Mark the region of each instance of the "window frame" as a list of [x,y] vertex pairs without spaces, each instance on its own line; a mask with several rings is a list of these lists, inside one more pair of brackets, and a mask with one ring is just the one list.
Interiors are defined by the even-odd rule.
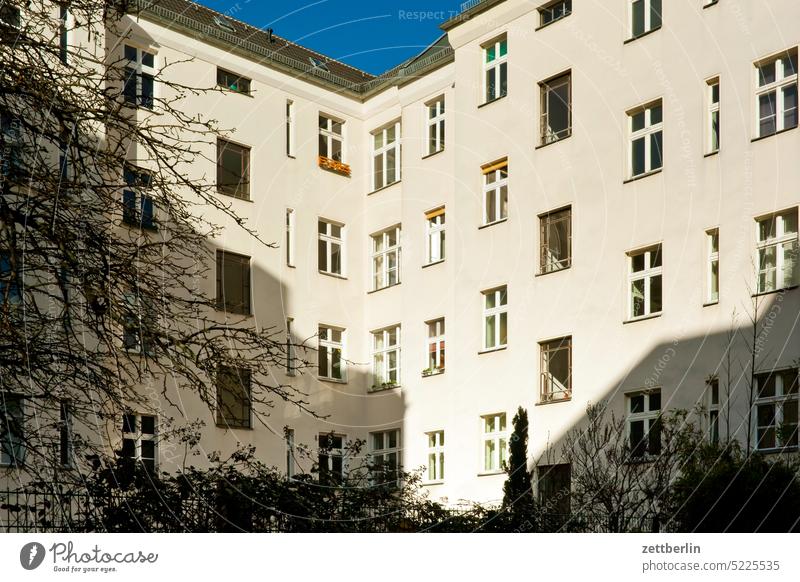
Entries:
[[[634,108],[627,112],[629,137],[628,142],[628,162],[629,166],[628,179],[631,180],[659,172],[663,169],[664,161],[663,133],[664,125],[664,115],[663,100],[660,98]],[[644,139],[644,167],[642,172],[635,173],[635,144],[639,139]],[[660,165],[653,166],[653,138],[659,134],[660,148]],[[644,114],[643,127],[639,129],[634,129],[634,121],[639,112]],[[661,116],[658,122],[653,123],[652,118],[654,109],[660,109]]]
[[[325,218],[319,217],[317,222],[318,226],[317,230],[318,240],[318,272],[327,275],[342,278],[346,276],[345,254],[346,234],[346,228],[343,223]],[[334,253],[334,247],[338,245],[339,256],[339,267],[338,271],[332,269]],[[323,245],[325,250],[325,268],[320,264],[322,259],[320,255]],[[334,236],[332,227],[339,227],[340,237]],[[319,231],[323,224],[325,225],[325,233]]]
[[[250,78],[242,76],[228,69],[217,66],[217,76],[216,80],[217,86],[230,92],[251,96],[251,85],[252,81]],[[232,79],[235,83],[231,84]]]
[[[509,167],[508,158],[482,166],[482,178],[483,182],[482,193],[482,219],[481,226],[485,227],[502,222],[508,219]],[[489,216],[489,210],[493,207],[495,211],[492,217]],[[493,205],[489,203],[491,197]]]
[[[124,64],[123,89],[122,93],[124,101],[128,106],[147,109],[151,111],[155,109],[155,102],[157,95],[155,79],[157,75],[157,52],[151,48],[145,48],[126,41],[122,46],[123,53],[122,60]],[[144,64],[144,58],[145,54],[153,57],[153,66]],[[150,80],[150,94],[145,96],[145,78]],[[128,49],[135,51],[135,61],[131,60],[128,56]],[[134,82],[133,93],[129,87],[130,82]]]
[[[402,147],[401,120],[398,119],[371,132],[372,158],[372,179],[373,191],[377,191],[388,187],[401,181],[401,161]],[[389,163],[389,152],[394,152],[394,163],[392,168]],[[389,183],[388,178],[390,167],[394,172],[394,180]],[[389,131],[394,129],[394,138],[392,142],[388,142]],[[380,158],[381,170],[379,174],[376,170],[376,165]],[[376,144],[378,135],[380,135],[381,145]]]
[[[124,450],[124,442],[127,440],[133,442],[133,456],[125,456],[123,451],[123,458],[131,459],[133,462],[142,463],[147,469],[147,461],[152,461],[153,466],[151,470],[154,474],[158,469],[159,465],[159,430],[158,415],[145,414],[129,411],[123,415],[122,430],[122,445]],[[143,442],[153,442],[153,458],[143,456]],[[142,427],[144,417],[153,419],[153,433],[145,433]],[[126,428],[131,429],[130,422],[126,420],[126,417],[133,417],[135,425],[133,431],[126,431]]]
[[[402,233],[402,226],[398,224],[370,235],[370,240],[372,248],[371,256],[372,274],[372,292],[395,286],[401,283]],[[389,256],[394,254],[396,263],[394,269],[389,267]],[[394,230],[395,240],[394,246],[389,244],[391,240],[390,234]],[[395,282],[390,284],[391,274],[395,273]],[[384,245],[383,250],[377,250],[379,243]],[[379,274],[382,285],[378,286]],[[378,266],[379,262],[381,266],[379,271]],[[380,236],[380,243],[377,241]]]
[[[508,92],[508,41],[507,34],[504,33],[491,40],[481,44],[482,69],[482,105],[488,104],[507,96]],[[494,72],[494,85],[489,83],[490,72]],[[495,56],[489,61],[489,50],[493,50]],[[505,93],[503,90],[502,76],[505,75]],[[490,94],[490,87],[494,87],[495,90]],[[503,46],[505,49],[505,53],[501,54]]]
[[[391,428],[385,430],[369,432],[370,479],[372,486],[383,486],[394,487],[399,485],[401,480],[400,474],[402,470],[402,453],[401,428]],[[388,471],[395,473],[395,478],[387,480],[385,476],[379,481],[375,465],[380,461],[381,465],[386,465],[387,458],[395,454],[395,468]],[[376,448],[376,438],[380,438],[382,448]],[[392,433],[396,442],[394,447],[390,446]],[[387,471],[382,468],[381,472]]]
[[[625,417],[626,437],[630,458],[633,460],[644,461],[650,460],[661,453],[661,420],[663,408],[663,401],[661,387],[656,388],[642,389],[625,393],[626,411]],[[646,443],[643,452],[638,455],[631,440],[632,426],[636,422],[643,422],[643,430],[641,442]],[[644,409],[639,412],[633,412],[633,398],[643,396]],[[657,430],[658,444],[658,451],[650,451],[651,439],[650,435],[653,430]],[[653,409],[651,399],[656,393],[658,397],[658,409]]]
[[446,229],[446,218],[445,205],[425,213],[426,225],[426,261],[425,265],[432,265],[444,261],[446,257],[445,247]]
[[[752,408],[754,430],[753,435],[753,446],[756,451],[781,451],[796,450],[798,446],[798,424],[795,425],[793,436],[795,444],[786,444],[787,438],[781,435],[784,417],[786,404],[794,404],[796,409],[800,408],[800,387],[798,387],[798,368],[794,367],[775,369],[770,372],[761,372],[754,374],[755,392],[755,397]],[[759,418],[760,407],[773,406],[773,424],[761,425]],[[762,429],[773,430],[774,446],[770,447],[762,447],[760,433]],[[774,377],[774,394],[770,396],[761,396],[762,380]],[[788,393],[785,383],[785,376],[791,374],[792,378]],[[800,410],[795,413],[796,417]]]
[[[252,295],[252,272],[251,257],[237,253],[221,249],[217,249],[216,254],[216,310],[227,313],[246,316],[250,316],[253,314]],[[243,270],[242,282],[243,300],[241,306],[234,304],[229,304],[225,297],[225,261],[229,256],[232,261],[236,261],[241,265],[247,265]]]
[[293,100],[287,98],[286,103],[285,119],[286,127],[286,155],[290,158],[295,158],[295,147],[296,143],[295,128],[296,124],[295,113],[295,104]]
[[285,231],[285,239],[286,253],[285,258],[287,267],[295,268],[295,241],[296,219],[296,214],[294,208],[286,208]]
[[[508,344],[508,292],[507,285],[503,285],[495,288],[485,290],[481,292],[483,304],[483,316],[482,351],[487,352],[506,348]],[[488,322],[490,318],[494,320],[494,343],[490,347],[487,343],[487,338],[489,326]],[[501,342],[502,338],[501,330],[502,326],[503,315],[505,315],[506,325],[506,335],[505,342]],[[494,298],[494,307],[488,307],[488,299],[491,294]]]
[[[626,255],[628,266],[628,287],[627,294],[628,298],[627,315],[626,321],[633,321],[658,316],[663,313],[663,280],[663,247],[661,242],[656,244],[630,251]],[[633,288],[634,283],[641,280],[645,280],[642,298],[644,305],[644,312],[638,316],[634,312],[635,302]],[[657,277],[661,277],[661,309],[657,311],[651,311],[652,281]],[[644,254],[644,261],[645,267],[639,271],[634,271],[634,258]],[[659,257],[659,265],[653,266],[653,254]]]
[[[572,399],[573,363],[573,348],[572,335],[539,342],[540,364],[539,403],[541,404],[568,401]],[[567,351],[568,374],[567,385],[561,390],[554,390],[553,386],[558,383],[550,369],[553,357],[564,350]]]
[[286,364],[285,369],[287,376],[296,376],[296,368],[295,364],[296,358],[296,354],[295,345],[292,332],[292,325],[294,322],[294,318],[290,317],[286,317]]
[[[217,158],[216,191],[221,194],[240,200],[250,201],[251,185],[251,166],[250,162],[251,158],[251,147],[219,137],[217,139]],[[240,175],[240,179],[235,186],[223,184],[220,178],[221,171],[227,172],[222,163],[222,156],[223,152],[229,150],[239,154],[241,162]]]
[[426,330],[426,361],[427,367],[423,372],[423,376],[429,376],[444,373],[445,369],[446,341],[446,336],[445,317],[439,317],[425,322]]
[[[480,474],[495,474],[502,473],[504,463],[507,462],[509,453],[508,448],[509,445],[507,416],[505,412],[481,415],[480,419],[481,427],[481,454],[482,460],[480,464],[481,470]],[[493,443],[490,462],[488,464],[487,445],[489,442]],[[491,430],[487,430],[489,427],[488,421],[492,418]]]
[[[25,419],[26,397],[22,394],[0,390],[0,467],[17,467],[25,465],[26,453],[25,439],[26,425]],[[6,419],[7,414],[15,420],[16,426],[12,427]],[[10,451],[6,451],[6,443],[7,439],[9,444]],[[9,407],[9,402],[14,402],[14,408]]]
[[[572,268],[572,206],[568,205],[539,215],[539,239],[540,243],[539,264],[539,274],[541,275],[553,273]],[[552,232],[555,231],[555,226],[560,222],[566,222],[566,232],[567,236],[566,243],[567,258],[554,261],[550,258],[549,250],[554,246],[550,242]],[[563,214],[567,217],[558,217]]]
[[720,240],[718,227],[705,230],[705,262],[706,270],[705,293],[705,305],[712,305],[718,303],[720,299],[720,253],[719,246]]
[[[538,7],[537,10],[539,13],[539,24],[538,28],[543,28],[549,25],[564,19],[572,14],[572,0],[553,0]],[[555,16],[554,8],[561,5],[565,5],[558,16]],[[549,12],[552,16],[549,20],[545,21],[546,15]]]
[[[347,363],[345,358],[346,350],[346,329],[342,327],[326,324],[318,324],[318,361],[317,367],[318,377],[320,380],[345,383],[347,382]],[[333,355],[338,351],[339,358],[339,378],[333,374],[335,368]],[[325,352],[326,372],[331,372],[324,374],[321,366],[323,360],[319,356],[323,349]],[[340,341],[336,341],[332,332],[339,332]]]
[[442,483],[445,479],[444,465],[445,457],[445,430],[435,430],[424,433],[428,444],[427,449],[427,463],[425,471],[424,483],[431,484]]
[[[800,216],[798,214],[800,207],[791,208],[755,218],[756,225],[754,263],[756,270],[756,294],[764,294],[794,287],[798,285],[800,268],[800,234],[796,232],[786,232],[786,217],[793,214],[795,229],[799,231]],[[785,281],[786,255],[785,245],[794,243],[795,253],[795,264],[793,270],[794,280]],[[775,264],[774,268],[762,269],[761,252],[770,249],[774,249]],[[761,224],[772,220],[775,224],[775,235],[761,240]],[[774,288],[768,289],[765,285],[762,289],[762,274],[771,270],[775,271],[775,283]]]
[[[661,28],[663,24],[663,4],[661,0],[629,0],[628,4],[629,20],[629,40],[633,40],[644,36]],[[643,11],[642,32],[636,33],[635,29],[635,11],[634,6],[637,2],[641,2],[643,6]],[[658,3],[658,9],[657,11],[658,17],[656,25],[653,22],[653,14],[655,11],[653,7],[653,3]]]
[[[569,70],[549,78],[539,83],[540,95],[540,146],[548,145],[569,138],[572,134],[572,77],[571,70]],[[549,105],[550,101],[549,96],[565,84],[567,88],[567,128],[558,132],[553,132],[550,128],[549,120],[551,111]],[[559,137],[558,133],[565,133]]]
[[[794,46],[754,62],[753,70],[755,91],[754,112],[754,131],[755,139],[765,138],[790,129],[796,128],[798,124],[798,73],[797,69],[798,63],[798,48]],[[761,97],[765,96],[774,92],[774,131],[762,133],[762,120],[767,118],[761,118],[760,105]],[[786,126],[785,93],[785,89],[794,86],[795,96],[795,125]],[[761,71],[765,65],[772,65],[774,69],[775,80],[769,83],[761,84],[762,77]],[[786,62],[792,63],[792,56],[794,56],[794,73],[787,75]]]
[[[216,398],[215,423],[217,427],[228,429],[253,429],[252,371],[247,369],[228,366],[218,366],[215,384]],[[223,409],[223,392],[228,386],[221,383],[224,379],[235,379],[238,387],[242,389],[242,393],[228,390],[230,397],[238,401],[241,407],[241,416],[232,416],[228,417]]]
[[22,291],[23,287],[16,266],[17,262],[11,250],[0,247],[0,307],[6,305],[19,304],[22,300]]
[[[156,209],[152,196],[145,193],[152,190],[152,173],[145,169],[129,164],[125,164],[123,170],[123,181],[125,185],[123,189],[123,211],[122,224],[131,227],[138,227],[145,230],[157,230]],[[149,214],[149,220],[145,219]]]
[[720,79],[718,76],[707,80],[705,85],[706,101],[706,113],[707,117],[706,124],[706,155],[718,153],[720,149],[721,129],[721,86]]
[[425,158],[441,152],[445,149],[446,110],[445,105],[445,96],[441,95],[425,103],[426,121],[426,132],[427,144],[426,153]]
[[[334,155],[326,155],[319,151],[318,154],[320,158],[346,164],[347,156],[345,146],[346,123],[343,119],[320,111],[318,114],[318,133],[320,138],[325,140],[326,154],[333,154],[334,150],[334,143],[338,141],[339,147],[339,159]],[[339,124],[340,128],[340,132],[336,133],[335,128],[335,124]],[[325,122],[324,128],[322,122],[323,118]]]
[[[318,469],[319,483],[327,485],[337,485],[343,482],[347,473],[347,454],[348,443],[346,435],[334,431],[329,433],[320,433],[317,435],[318,451]],[[328,439],[340,439],[341,443],[340,447],[328,446],[323,448],[321,442],[323,438]],[[333,465],[336,458],[339,458],[341,462],[341,469],[339,473],[335,473]],[[323,470],[323,458],[326,462],[326,468]]]
[[708,439],[711,444],[718,444],[720,441],[720,419],[721,405],[719,380],[716,376],[706,381],[706,392],[705,396],[706,404],[706,411],[707,433]]
[[[400,323],[374,330],[370,332],[371,340],[372,378],[373,383],[371,391],[396,388],[401,385],[402,345],[401,325]],[[394,354],[395,360],[395,367],[390,366],[390,354]],[[395,339],[395,343],[389,343],[393,334]],[[379,347],[379,340],[383,341],[383,347]],[[394,379],[391,378],[394,373]]]

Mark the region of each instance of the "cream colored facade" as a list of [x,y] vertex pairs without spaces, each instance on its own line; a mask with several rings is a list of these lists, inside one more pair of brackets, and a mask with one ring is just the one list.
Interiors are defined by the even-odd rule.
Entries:
[[[188,85],[214,86],[218,66],[252,79],[252,95],[214,93],[188,99],[187,106],[233,129],[232,140],[251,147],[251,201],[229,199],[234,210],[280,249],[264,249],[220,215],[226,232],[213,244],[252,257],[252,306],[258,325],[283,327],[290,317],[294,339],[307,339],[313,364],[320,324],[344,329],[347,382],[322,381],[313,368],[291,376],[275,368],[275,381],[300,386],[323,421],[278,402],[265,421],[246,431],[216,428],[213,414],[190,396],[164,415],[204,420],[203,449],[229,451],[238,443],[256,445],[258,457],[283,469],[287,463],[283,427],[293,428],[296,442],[315,446],[318,433],[333,432],[371,442],[370,433],[399,428],[402,465],[407,471],[428,465],[428,432],[444,431],[444,479],[427,486],[432,496],[493,502],[502,496],[503,473],[485,470],[482,416],[505,413],[507,433],[518,405],[529,409],[531,464],[582,420],[587,404],[609,399],[616,414],[627,414],[625,393],[660,388],[662,408],[689,408],[707,403],[707,377],[726,373],[721,364],[734,309],[743,327],[756,285],[757,218],[788,209],[796,215],[800,197],[800,143],[797,129],[758,139],[755,62],[797,48],[800,5],[791,0],[718,3],[704,9],[702,0],[664,3],[662,27],[631,41],[631,2],[574,0],[571,14],[543,27],[536,6],[524,0],[483,1],[445,28],[453,53],[414,77],[359,95],[198,37],[143,15],[134,23],[129,41],[155,52],[158,64],[194,58],[171,71]],[[763,295],[763,314],[771,329],[756,363],[758,371],[796,367],[800,351],[800,290]],[[628,111],[660,99],[663,107],[663,170],[635,180],[631,178]],[[629,252],[662,244],[663,308],[658,316],[629,321]],[[571,136],[542,147],[540,137],[540,83],[569,70],[571,77]],[[567,401],[540,403],[540,342],[569,336],[572,340],[572,395]],[[541,275],[539,215],[570,206],[572,248],[570,268]],[[400,325],[400,387],[371,392],[372,331]],[[401,180],[374,192],[372,132],[399,120],[402,134]],[[372,292],[371,234],[401,224],[400,284]],[[508,219],[483,227],[483,165],[508,158]],[[344,160],[352,169],[349,178],[318,167],[318,116],[322,113],[344,121]],[[484,105],[482,46],[504,35],[507,42],[507,96]],[[344,225],[344,273],[338,278],[317,271],[317,221],[322,218]],[[507,286],[507,347],[484,351],[483,291]],[[426,211],[445,206],[446,260],[426,267]],[[446,372],[427,377],[427,321],[446,319]],[[721,146],[714,156],[707,152],[707,80],[716,77],[720,82]],[[438,154],[427,156],[427,103],[441,96],[445,103],[445,148]],[[706,230],[719,228],[720,300],[708,306]],[[742,383],[731,399],[731,432],[744,439],[749,406]],[[294,267],[286,266],[285,210],[294,209]],[[183,450],[163,441],[159,445],[160,467],[167,470],[182,459]],[[294,103],[294,153],[286,156],[286,100]],[[214,180],[214,164],[199,159],[191,171]],[[750,359],[743,342],[734,347],[743,365]],[[215,144],[208,144],[207,158],[215,159]],[[213,278],[205,290],[214,294]]]

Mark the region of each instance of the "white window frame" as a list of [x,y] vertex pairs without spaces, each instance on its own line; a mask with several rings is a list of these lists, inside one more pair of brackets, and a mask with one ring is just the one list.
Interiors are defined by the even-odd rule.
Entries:
[[[795,86],[796,100],[800,98],[798,94],[798,75],[796,70],[792,73],[790,63],[792,54],[794,58],[795,68],[798,62],[798,54],[797,47],[792,47],[786,50],[754,63],[754,76],[755,96],[754,117],[755,129],[754,134],[759,138],[775,134],[798,126],[785,127],[785,108],[784,92],[788,87]],[[760,99],[765,96],[774,92],[775,106],[775,132],[761,134]],[[766,65],[773,65],[775,72],[775,80],[770,83],[761,85],[760,69]],[[795,111],[796,119],[799,112]]]
[[[329,155],[323,156],[322,152],[318,152],[319,156],[346,164],[347,156],[345,146],[346,141],[345,139],[346,125],[345,121],[337,117],[322,112],[318,112],[318,119],[326,119],[326,127],[319,127],[319,135],[325,139],[326,143],[327,153],[331,154],[334,150],[333,146],[334,142],[339,142],[341,155],[341,159],[337,160]],[[337,134],[334,130],[334,123],[340,124],[341,132]]]
[[287,267],[295,267],[295,225],[296,221],[295,216],[295,210],[291,208],[286,208],[285,232],[286,262]]
[[[568,138],[572,133],[572,87],[571,70],[570,70],[543,81],[539,84],[540,90],[540,105],[541,109],[540,114],[540,145],[545,145]],[[550,126],[550,119],[551,111],[549,105],[549,94],[564,85],[567,87],[567,96],[568,124],[566,129],[562,130],[563,135],[559,135],[552,130]]]
[[293,100],[287,98],[286,103],[286,155],[291,158],[295,158],[295,104]]
[[715,444],[720,442],[720,412],[721,408],[720,401],[720,386],[718,377],[713,377],[707,381],[706,396],[706,408],[708,439],[710,443]]
[[[708,305],[714,304],[719,302],[720,290],[720,275],[719,228],[715,228],[705,231],[706,259],[706,291],[705,304]],[[714,290],[716,282],[716,294]],[[716,242],[716,251],[715,248],[715,240]]]
[[296,473],[297,464],[295,458],[295,429],[286,427],[285,432],[286,458],[286,474],[288,479],[293,478]]
[[[537,8],[539,15],[539,28],[547,26],[565,18],[572,14],[572,0],[553,0]],[[559,5],[561,8],[558,14],[554,13],[553,9]],[[548,11],[552,16],[552,18],[546,22],[545,21]]]
[[[318,444],[322,437],[326,437],[341,438],[341,447],[332,447],[325,452],[328,464],[327,469],[328,473],[333,474],[333,459],[337,457],[341,458],[341,472],[335,477],[340,480],[343,480],[347,474],[347,466],[348,456],[347,458],[348,445],[347,436],[340,433],[334,432],[332,433],[319,433],[317,436],[318,450],[319,448],[318,457],[322,452],[322,447]],[[322,473],[320,466],[320,478]]]
[[[136,102],[127,104],[137,107],[143,107],[149,110],[155,109],[157,96],[157,85],[156,81],[158,57],[157,52],[151,48],[145,48],[127,41],[123,43],[123,53],[122,60],[124,63],[124,69],[129,69],[133,71],[136,76]],[[153,81],[153,89],[152,96],[153,102],[152,107],[147,107],[141,103],[142,88],[142,76],[145,75],[151,77]],[[125,57],[125,47],[129,47],[136,50],[136,61],[131,61]],[[153,56],[153,66],[147,66],[143,64],[143,53],[147,53]]]
[[[798,284],[800,265],[798,237],[798,232],[786,232],[786,217],[793,214],[795,227],[798,227],[798,206],[791,209],[760,217],[756,219],[756,248],[754,260],[756,267],[756,285],[757,293],[767,293],[794,286]],[[762,276],[772,270],[762,268],[761,253],[773,249],[775,256],[775,288],[768,288],[762,284]],[[786,245],[794,246],[795,262],[793,269],[794,279],[789,281],[785,280],[786,260],[785,262]],[[775,220],[775,236],[762,240],[760,229],[761,223]]]
[[[663,23],[663,1],[661,0],[630,0],[628,4],[629,11],[630,39],[638,38],[660,28]],[[636,34],[634,24],[634,4],[641,1],[643,4],[644,19],[642,32]],[[658,1],[659,7],[658,11],[659,15],[658,22],[654,24],[652,17],[652,2]]]
[[445,96],[443,95],[433,100],[426,103],[426,121],[427,157],[445,150]]
[[[328,365],[330,369],[325,371],[330,373],[326,375],[322,374],[318,364],[318,370],[319,378],[326,381],[343,382],[347,382],[347,367],[345,358],[346,350],[346,329],[336,326],[325,324],[319,324],[318,329],[318,357],[319,351],[324,349],[326,353]],[[339,351],[340,371],[340,378],[333,376],[333,360],[332,355],[337,350]],[[339,332],[341,340],[338,342],[332,339],[334,331]],[[323,339],[322,331],[326,331]]]
[[296,354],[295,345],[292,332],[292,325],[295,320],[291,317],[286,317],[286,374],[289,376],[296,376],[296,365],[295,367]]
[[[508,89],[508,42],[507,35],[504,34],[491,41],[482,45],[481,57],[482,59],[482,102],[486,104],[506,96]],[[489,72],[494,70],[495,79],[493,95],[489,95],[489,84],[488,82]],[[501,73],[503,68],[505,68],[506,76],[506,92],[504,95],[501,90]],[[491,61],[487,61],[488,55],[488,51],[493,47],[496,55]],[[500,51],[502,43],[505,43],[506,49],[506,53],[501,56]]]
[[425,433],[427,439],[428,447],[427,462],[425,474],[425,483],[440,483],[444,481],[445,477],[444,467],[445,455],[445,430],[437,430]]
[[[540,360],[540,403],[556,402],[570,400],[572,396],[573,366],[573,346],[572,335],[539,342]],[[566,386],[561,385],[555,378],[551,370],[552,355],[563,350],[567,350],[568,366],[568,380]]]
[[[371,331],[372,361],[373,391],[398,387],[401,383],[401,326],[397,324],[377,330]],[[391,353],[395,354],[396,367],[389,367],[389,357]],[[392,332],[394,332],[395,344],[389,344]],[[380,339],[383,343],[383,347],[377,347]],[[390,379],[394,371],[395,380]]]
[[[483,291],[482,293],[483,309],[483,339],[482,341],[483,351],[489,351],[501,349],[507,346],[508,340],[506,336],[506,343],[501,343],[501,323],[503,314],[505,314],[506,320],[506,335],[508,335],[508,298],[507,285]],[[490,319],[494,319],[494,332],[493,345],[487,345],[487,332],[489,325],[488,323]],[[487,304],[489,296],[494,296],[494,307],[488,308]],[[501,303],[504,299],[506,303]]]
[[[706,131],[707,135],[706,146],[706,154],[712,154],[718,152],[720,149],[721,129],[720,125],[721,115],[720,103],[721,99],[721,86],[719,77],[715,77],[706,81],[706,91],[707,113]],[[713,94],[716,87],[716,96]]]
[[[628,298],[627,317],[629,321],[651,317],[663,313],[664,283],[663,272],[663,252],[662,243],[627,252],[628,270],[628,288],[627,292]],[[633,283],[640,280],[644,280],[644,313],[640,315],[634,315],[634,302]],[[660,276],[662,285],[661,310],[656,312],[651,312],[651,290],[653,278]],[[633,258],[640,255],[644,255],[645,266],[643,270],[634,272],[633,267]],[[655,253],[659,255],[660,265],[652,268],[653,257]]]
[[[654,424],[660,421],[664,403],[660,387],[646,390],[638,390],[631,392],[625,393],[626,419],[625,425],[626,429],[626,438],[629,448],[631,456],[638,459],[647,459],[656,456],[649,449],[649,434],[652,429]],[[633,456],[633,444],[631,440],[631,424],[638,421],[644,422],[644,437],[647,442],[646,450],[642,456]],[[644,398],[644,410],[640,412],[634,413],[631,411],[633,398],[642,395]],[[659,394],[659,409],[652,409],[651,398],[654,394]],[[659,429],[659,435],[661,435],[661,429]]]
[[[426,368],[423,375],[433,375],[445,372],[446,337],[445,318],[441,317],[426,322]],[[432,365],[431,356],[433,356],[433,367]]]
[[[136,428],[135,432],[122,432],[122,440],[134,440],[134,456],[132,459],[137,462],[142,462],[150,459],[145,459],[142,454],[142,442],[147,441],[154,441],[154,456],[153,461],[156,472],[159,466],[159,445],[158,447],[159,421],[158,416],[150,414],[145,414],[130,412],[125,415],[135,417]],[[154,424],[154,430],[153,434],[144,434],[142,431],[142,417],[152,417]]]
[[[319,268],[319,257],[318,260],[318,269],[320,273],[333,276],[344,277],[346,272],[345,261],[345,246],[346,232],[345,225],[337,221],[333,221],[319,216],[318,221],[318,239],[324,244],[326,254],[325,259],[327,269],[323,269]],[[333,251],[336,244],[339,248],[339,272],[330,269],[333,263]],[[340,235],[338,238],[332,233],[334,225],[340,229]],[[319,226],[324,223],[326,232],[319,232]]]
[[[401,154],[402,150],[401,143],[401,123],[399,119],[376,130],[371,133],[372,149],[372,167],[373,191],[379,190],[401,181]],[[388,183],[389,159],[389,152],[394,151],[394,180]],[[380,159],[381,168],[380,183],[378,174],[375,171],[375,165],[377,159]],[[394,140],[388,144],[389,129],[394,129]],[[381,142],[381,146],[376,148],[375,141],[378,136],[380,136]]]
[[[628,111],[629,144],[628,148],[629,178],[631,179],[647,175],[662,170],[664,163],[664,153],[663,130],[664,113],[663,102],[660,98],[651,102]],[[640,139],[644,139],[644,171],[634,175],[635,168],[634,159],[634,143]],[[661,133],[661,165],[654,168],[652,157],[652,136]],[[640,113],[644,113],[644,127],[635,131],[633,125],[635,116]],[[652,122],[652,113],[658,107],[661,112],[661,120],[655,123]]]
[[[481,430],[481,473],[486,474],[499,473],[503,471],[503,463],[507,461],[508,457],[508,431],[507,416],[505,412],[485,415],[480,416]],[[492,450],[490,458],[487,454],[487,444],[492,442]]]
[[[482,168],[483,192],[482,226],[486,226],[507,220],[508,216],[508,187],[509,167],[508,160],[506,159],[487,165]],[[492,217],[488,215],[490,206],[489,202],[490,196],[494,203],[495,213]],[[490,176],[494,180],[490,182]]]
[[[777,429],[783,425],[784,415],[784,407],[788,401],[794,402],[796,406],[800,407],[798,389],[792,394],[787,393],[787,388],[784,384],[784,372],[792,372],[796,379],[797,373],[796,367],[786,369],[777,369],[769,373],[755,373],[755,399],[752,410],[754,431],[753,432],[753,447],[757,450],[768,451],[797,449],[797,445],[785,445]],[[761,388],[760,383],[761,378],[771,375],[775,376],[775,396],[760,397]],[[775,432],[775,447],[759,447],[759,431],[764,428],[772,428]],[[759,425],[758,412],[760,406],[774,406],[774,424]]]
[[446,215],[444,206],[425,213],[426,221],[426,264],[429,265],[444,261],[445,255]]
[[[370,447],[370,463],[375,466],[378,462],[384,463],[389,455],[395,454],[396,464],[395,470],[399,478],[393,483],[382,483],[375,479],[376,475],[373,473],[370,479],[373,485],[397,485],[400,481],[400,473],[402,469],[402,453],[401,430],[397,428],[380,431],[371,432],[369,441]],[[389,440],[392,433],[394,433],[395,443],[394,447],[389,446],[390,442]],[[376,447],[375,441],[378,437],[381,441],[381,448]]]
[[[371,235],[372,255],[372,290],[376,291],[396,285],[401,283],[401,238],[402,232],[401,225],[397,225]],[[395,262],[395,268],[389,268],[389,256],[394,254]],[[390,246],[390,234],[394,230],[395,240],[395,244]],[[390,283],[390,279],[393,272],[396,274],[394,283]],[[377,250],[379,242],[383,244],[383,250]]]

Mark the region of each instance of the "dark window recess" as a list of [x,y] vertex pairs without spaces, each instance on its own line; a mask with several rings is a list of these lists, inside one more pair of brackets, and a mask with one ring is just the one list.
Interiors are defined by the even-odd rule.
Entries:
[[151,229],[155,229],[154,208],[152,197],[144,193],[151,188],[151,178],[150,174],[131,167],[125,167],[124,172],[125,187],[123,191],[123,222],[128,225]]
[[540,16],[540,26],[544,26],[571,14],[572,8],[572,0],[558,0],[543,7],[539,8]]
[[21,22],[21,14],[20,9],[13,6],[7,2],[3,2],[0,5],[0,24],[16,28],[20,28]]
[[68,8],[66,4],[61,4],[59,7],[59,58],[63,64],[68,64],[68,30],[67,26],[68,14]]
[[538,467],[538,493],[540,505],[544,514],[559,515],[567,516],[570,512],[571,464],[557,464],[555,465],[544,465]]
[[216,295],[217,309],[236,314],[249,315],[251,311],[250,274],[250,258],[245,256],[218,250],[216,254]]
[[23,463],[25,454],[24,435],[24,400],[22,396],[5,392],[0,392],[0,465],[13,466]]
[[[124,46],[124,58],[129,62],[124,71],[124,78],[123,95],[125,102],[135,106],[152,109],[154,104],[154,73],[155,58],[153,54],[129,45]],[[153,72],[144,72],[142,68],[146,68]]]
[[245,200],[249,200],[249,163],[250,149],[218,138],[217,147],[217,189],[221,193]]
[[328,485],[334,485],[342,482],[344,474],[344,439],[341,435],[329,434],[321,434],[318,441],[319,449],[319,457],[318,466],[320,483]]
[[247,78],[239,76],[231,72],[218,68],[217,71],[217,85],[223,87],[231,91],[249,95],[251,88],[251,80]]
[[218,426],[233,428],[251,428],[251,371],[221,366],[217,373],[217,407],[216,422]]

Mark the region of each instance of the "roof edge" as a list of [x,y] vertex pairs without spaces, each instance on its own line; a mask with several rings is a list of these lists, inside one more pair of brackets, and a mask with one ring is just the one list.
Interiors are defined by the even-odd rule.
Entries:
[[439,27],[444,31],[448,32],[460,24],[469,20],[473,17],[505,1],[506,0],[469,0],[462,5],[462,12],[442,23]]

